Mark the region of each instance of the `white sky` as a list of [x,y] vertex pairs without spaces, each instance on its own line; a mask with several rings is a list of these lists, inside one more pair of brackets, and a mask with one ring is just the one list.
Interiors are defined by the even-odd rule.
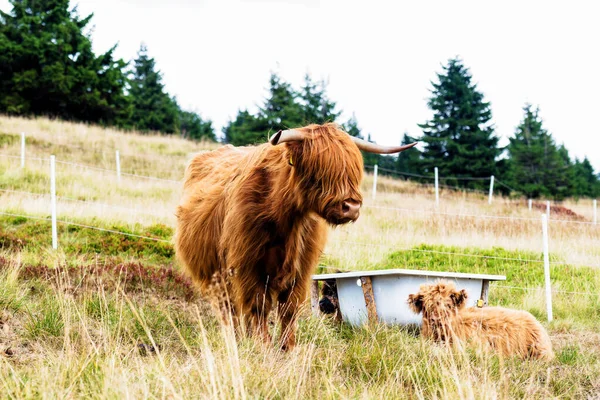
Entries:
[[[199,112],[203,117],[212,119],[217,131],[242,108],[254,109],[265,97],[270,71],[275,71],[298,88],[306,71],[315,79],[329,80],[328,94],[345,113],[343,121],[354,112],[363,131],[381,144],[397,144],[405,131],[415,136],[421,135],[417,125],[432,117],[426,106],[431,81],[450,57],[461,56],[491,106],[497,133],[505,144],[522,117],[522,107],[526,101],[539,106],[546,126],[558,143],[564,143],[573,157],[587,156],[596,168],[600,170],[600,128],[595,119],[600,110],[600,22],[600,3],[593,1],[439,1],[399,1],[287,0],[205,1],[183,0],[78,0],[80,15],[94,14],[93,42],[96,52],[102,52],[119,42],[116,55],[127,60],[134,58],[141,42],[146,43],[164,77],[167,90],[176,96],[183,107]],[[0,8],[9,11],[8,0],[0,0]]]

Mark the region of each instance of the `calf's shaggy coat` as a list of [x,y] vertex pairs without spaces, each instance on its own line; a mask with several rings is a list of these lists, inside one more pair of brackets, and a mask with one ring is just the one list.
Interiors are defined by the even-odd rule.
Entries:
[[376,148],[352,138],[332,123],[278,132],[265,144],[240,148],[225,146],[214,151],[196,155],[186,170],[183,196],[177,211],[175,246],[178,258],[188,273],[206,294],[224,293],[218,304],[222,311],[231,312],[235,323],[268,341],[267,317],[274,304],[278,305],[282,336],[282,347],[287,350],[295,345],[295,323],[298,306],[306,299],[311,275],[324,248],[327,236],[327,224],[336,225],[356,220],[362,200],[360,186],[363,175],[363,162],[359,147],[368,151],[389,153],[402,151],[412,145],[395,148]]
[[409,295],[408,304],[414,312],[423,314],[421,333],[423,337],[450,344],[459,344],[469,342],[490,348],[505,356],[517,355],[522,358],[535,358],[549,360],[554,357],[550,338],[541,324],[529,312],[498,307],[488,307],[478,308],[465,306],[467,295],[465,290],[457,291],[453,282],[441,281],[435,284],[422,284],[418,293]]

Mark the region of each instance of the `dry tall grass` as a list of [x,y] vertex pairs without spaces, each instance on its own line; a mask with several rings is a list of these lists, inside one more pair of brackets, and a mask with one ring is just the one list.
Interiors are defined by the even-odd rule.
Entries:
[[[579,291],[585,294],[556,293],[557,320],[549,325],[558,358],[550,363],[500,359],[473,349],[466,353],[455,353],[419,339],[413,332],[392,327],[353,329],[303,314],[300,324],[298,349],[287,355],[248,340],[237,341],[229,329],[218,324],[201,300],[188,301],[148,284],[131,291],[118,279],[109,285],[101,280],[88,287],[67,275],[46,279],[27,277],[25,264],[60,265],[103,265],[102,254],[82,254],[74,261],[64,249],[53,253],[48,242],[32,245],[0,248],[0,256],[7,260],[0,274],[0,397],[15,398],[57,397],[62,398],[372,398],[581,398],[600,394],[600,337],[597,333],[600,301],[594,294],[600,287],[600,275],[592,269],[555,265],[555,290]],[[212,149],[216,144],[191,142],[172,137],[140,135],[57,121],[0,117],[0,154],[20,155],[20,132],[27,133],[27,168],[20,169],[20,159],[0,156],[0,211],[42,217],[49,216],[49,166],[46,160],[53,153],[58,160],[108,169],[104,171],[67,164],[56,165],[59,220],[74,220],[105,228],[117,225],[133,230],[153,224],[175,225],[173,213],[180,194],[180,183],[125,176],[118,183],[113,152],[120,149],[122,171],[180,181],[187,161],[194,152]],[[476,253],[501,246],[513,258],[538,258],[542,248],[540,210],[529,212],[525,202],[496,197],[490,206],[485,195],[442,190],[439,209],[435,208],[433,190],[413,183],[381,177],[376,201],[370,198],[371,175],[364,181],[365,206],[357,223],[332,230],[322,263],[350,270],[405,266],[432,269],[459,269],[467,259],[486,266],[491,259],[462,257],[437,253]],[[565,202],[582,220],[550,221],[550,244],[553,261],[600,267],[600,227],[581,223],[591,221],[591,200]],[[498,259],[495,268],[519,278],[505,283],[520,290],[492,287],[491,302],[529,310],[543,319],[544,302],[542,286],[531,287],[532,277],[543,276],[541,264]],[[392,257],[400,249],[411,249],[401,259]],[[430,250],[414,247],[422,244],[432,245]],[[78,230],[81,242],[89,239]],[[550,218],[565,219],[561,214]]]

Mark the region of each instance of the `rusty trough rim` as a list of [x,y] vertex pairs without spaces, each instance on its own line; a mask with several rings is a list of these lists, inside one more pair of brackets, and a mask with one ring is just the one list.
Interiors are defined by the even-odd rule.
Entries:
[[507,276],[501,275],[473,274],[469,273],[444,272],[436,271],[400,269],[388,269],[384,270],[355,271],[349,272],[312,275],[312,279],[316,281],[331,279],[356,278],[366,277],[395,275],[410,276],[424,276],[429,277],[452,278],[469,279],[493,281],[505,281]]

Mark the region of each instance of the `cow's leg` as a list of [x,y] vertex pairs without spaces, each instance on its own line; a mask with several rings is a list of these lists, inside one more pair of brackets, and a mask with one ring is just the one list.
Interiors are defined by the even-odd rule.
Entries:
[[221,323],[226,326],[232,326],[237,333],[239,330],[239,318],[238,311],[235,305],[235,298],[233,297],[232,284],[223,278],[224,274],[215,274],[212,279],[210,285],[205,286],[203,290],[204,295],[209,301]]
[[272,306],[272,302],[270,294],[267,289],[266,284],[259,282],[258,279],[253,283],[245,282],[238,282],[238,298],[241,304],[240,309],[245,320],[247,331],[250,335],[260,337],[265,343],[270,343],[271,339],[268,330],[267,320]]
[[281,327],[281,336],[280,341],[282,349],[287,351],[293,349],[296,343],[296,314],[298,308],[294,301],[291,301],[290,297],[285,291],[279,296],[278,303],[278,311]]
[[296,343],[296,328],[299,307],[304,303],[308,294],[312,271],[316,268],[320,256],[325,245],[327,234],[327,226],[323,220],[306,218],[296,225],[295,229],[289,236],[285,248],[285,256],[282,270],[294,273],[288,281],[288,286],[283,290],[279,292],[278,299],[279,318],[281,323],[281,346],[283,350],[292,350]]
[[296,335],[298,311],[300,307],[304,302],[307,295],[309,279],[297,279],[292,286],[278,295],[278,312],[281,325],[281,336],[280,341],[282,349],[288,351],[293,349],[296,344]]

